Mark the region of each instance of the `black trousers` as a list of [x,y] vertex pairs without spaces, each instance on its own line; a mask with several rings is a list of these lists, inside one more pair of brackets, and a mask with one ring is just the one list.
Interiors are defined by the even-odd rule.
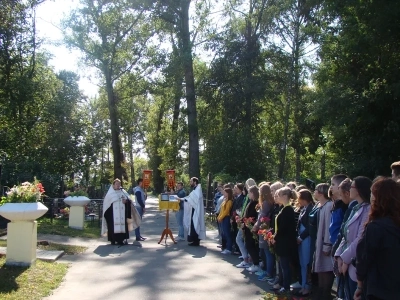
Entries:
[[200,240],[196,231],[194,225],[193,221],[194,209],[192,209],[191,219],[191,223],[190,234],[188,236],[188,241],[189,243],[193,243],[194,245],[198,245],[200,244]]

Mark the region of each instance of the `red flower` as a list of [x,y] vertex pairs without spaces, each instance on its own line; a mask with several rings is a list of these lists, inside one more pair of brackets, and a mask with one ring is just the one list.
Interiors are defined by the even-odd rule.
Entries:
[[262,217],[261,220],[261,222],[265,223],[269,223],[270,222],[270,218],[266,217]]
[[39,191],[41,194],[45,192],[43,185],[40,183],[39,184],[38,182],[37,187],[39,190]]

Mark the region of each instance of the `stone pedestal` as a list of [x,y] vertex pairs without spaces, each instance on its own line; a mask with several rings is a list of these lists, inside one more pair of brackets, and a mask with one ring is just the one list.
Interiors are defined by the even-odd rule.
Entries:
[[72,206],[70,207],[69,222],[69,227],[71,228],[83,230],[84,226],[84,218],[85,208],[82,206]]
[[45,214],[48,210],[46,206],[39,202],[32,203],[7,203],[1,206],[0,207],[0,215],[11,221],[7,227],[7,244],[6,265],[29,266],[35,262],[36,258],[37,236],[37,223],[35,220]]
[[70,196],[64,199],[64,203],[70,205],[69,223],[69,227],[71,228],[83,230],[84,226],[84,222],[85,210],[84,206],[88,204],[90,201],[90,199],[84,196]]
[[29,266],[35,263],[36,259],[37,237],[37,221],[18,221],[8,223],[7,232],[7,244],[6,265]]

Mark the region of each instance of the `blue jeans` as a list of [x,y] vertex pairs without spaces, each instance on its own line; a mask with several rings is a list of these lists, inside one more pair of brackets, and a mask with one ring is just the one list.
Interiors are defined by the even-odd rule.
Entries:
[[223,236],[226,241],[226,249],[230,251],[232,251],[232,244],[231,230],[230,217],[228,216],[222,220],[222,234]]
[[[299,260],[301,268],[301,278],[302,280],[301,285],[303,289],[309,289],[309,287],[307,284],[307,279],[308,265],[310,264],[310,260],[311,254],[310,256],[311,246],[311,240],[309,236],[302,241],[298,247]],[[306,228],[302,225],[301,225],[299,233],[302,233],[305,229]]]
[[[139,227],[135,229],[135,234],[137,239],[141,237],[140,232],[140,225]],[[140,207],[136,207],[137,210],[139,214],[141,219],[142,219],[143,213],[143,209]]]
[[357,288],[357,282],[353,281],[350,277],[348,273],[348,271],[345,275],[345,298],[348,299],[352,299]]
[[279,257],[280,261],[281,273],[282,273],[283,281],[283,287],[286,289],[284,290],[290,291],[291,273],[290,261],[290,257],[286,257],[284,255],[283,257]]
[[266,270],[269,276],[273,277],[275,274],[274,269],[276,261],[275,259],[275,255],[270,252],[269,246],[268,245],[266,249],[264,249],[266,257]]
[[183,223],[184,211],[180,209],[181,210],[176,211],[175,216],[176,216],[176,220],[178,225],[178,237],[183,238],[184,238],[184,228]]
[[247,259],[248,257],[248,252],[245,246],[243,236],[243,230],[240,228],[239,228],[236,239],[236,242],[244,259]]

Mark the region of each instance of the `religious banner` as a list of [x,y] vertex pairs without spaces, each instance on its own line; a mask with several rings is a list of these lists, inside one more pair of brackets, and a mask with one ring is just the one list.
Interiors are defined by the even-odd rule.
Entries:
[[167,185],[169,189],[174,189],[175,191],[175,170],[168,170],[166,171],[167,177],[166,175],[167,181]]
[[152,170],[143,170],[143,187],[144,189],[148,189],[150,186],[151,182]]

